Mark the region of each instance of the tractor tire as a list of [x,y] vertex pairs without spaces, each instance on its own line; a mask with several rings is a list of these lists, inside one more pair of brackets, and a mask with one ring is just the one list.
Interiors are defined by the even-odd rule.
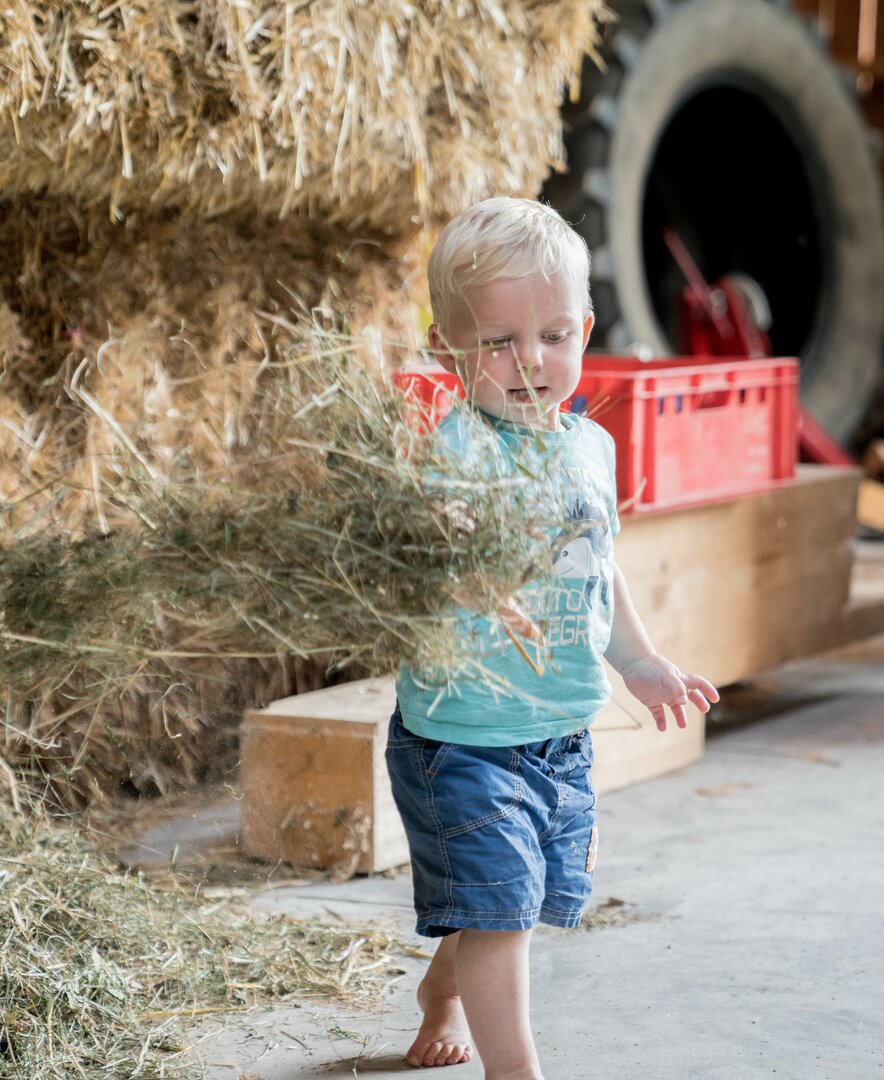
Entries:
[[782,5],[759,0],[619,0],[602,49],[605,68],[586,62],[579,100],[563,109],[569,172],[550,179],[543,194],[585,238],[593,254],[594,350],[621,351],[643,344],[660,356],[681,352],[676,300],[685,284],[661,238],[664,227],[674,226],[709,281],[739,273],[758,284],[770,308],[772,352],[801,358],[800,393],[803,404],[834,438],[847,442],[868,407],[880,374],[884,331],[884,221],[879,178],[864,121],[841,72],[822,50],[809,25]]

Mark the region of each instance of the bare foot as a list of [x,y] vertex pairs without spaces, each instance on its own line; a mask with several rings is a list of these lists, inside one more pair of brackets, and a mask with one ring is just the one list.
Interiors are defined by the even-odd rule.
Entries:
[[452,1065],[466,1062],[471,1059],[472,1051],[468,1025],[459,996],[434,990],[424,979],[417,989],[418,1003],[424,1014],[423,1021],[414,1041],[406,1056],[407,1063],[416,1067]]

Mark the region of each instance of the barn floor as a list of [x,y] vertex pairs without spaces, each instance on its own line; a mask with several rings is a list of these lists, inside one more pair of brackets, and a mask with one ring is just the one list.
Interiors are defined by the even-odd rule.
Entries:
[[[533,1008],[536,1036],[547,1080],[676,1080],[755,1080],[870,1080],[884,1076],[884,948],[882,836],[884,832],[884,636],[839,652],[790,664],[729,689],[711,721],[704,759],[676,773],[604,796],[600,806],[602,841],[594,904],[586,930],[538,929],[533,946]],[[401,1060],[418,1020],[413,993],[428,961],[406,956],[383,1012],[332,1009],[312,1004],[213,1019],[194,1031],[194,1058],[203,1063],[207,1080],[285,1080],[329,1076],[394,1076],[410,1071]],[[423,950],[429,947],[412,933],[409,876],[403,873],[344,882],[296,879],[248,887],[248,902],[257,909],[392,928]],[[178,847],[180,857],[227,844],[236,830],[235,803],[204,809],[184,822],[160,824],[127,853],[130,861],[144,862]],[[477,1060],[453,1069],[462,1080],[483,1076]]]

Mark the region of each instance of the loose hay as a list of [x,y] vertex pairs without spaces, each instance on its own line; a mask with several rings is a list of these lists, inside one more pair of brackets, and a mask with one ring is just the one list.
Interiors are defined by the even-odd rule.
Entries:
[[[143,770],[161,753],[171,756],[199,740],[207,705],[235,694],[235,664],[249,658],[270,662],[287,654],[374,674],[388,674],[402,661],[477,678],[486,677],[481,660],[465,653],[451,606],[450,591],[468,582],[476,609],[491,613],[508,593],[551,570],[548,530],[562,522],[537,498],[546,478],[528,467],[495,470],[496,438],[477,416],[474,421],[481,450],[472,461],[454,462],[417,431],[413,406],[386,386],[375,370],[385,358],[367,359],[372,344],[319,330],[277,369],[254,372],[246,444],[229,453],[226,466],[210,470],[181,450],[167,473],[154,472],[140,448],[137,424],[109,424],[97,487],[89,497],[101,509],[80,532],[47,528],[46,500],[31,500],[37,530],[24,529],[0,551],[0,668],[7,695],[7,761],[48,775],[63,802],[80,802]],[[200,379],[187,383],[193,400],[200,400]]]
[[262,4],[245,0],[140,0],[31,3],[21,0],[0,12],[0,190],[10,194],[47,192],[93,203],[109,199],[115,216],[144,206],[189,208],[202,216],[254,210],[283,217],[293,212],[352,228],[411,232],[418,221],[438,220],[489,194],[535,194],[549,169],[563,162],[559,110],[563,89],[578,80],[582,57],[594,49],[602,0],[448,0]]
[[209,902],[177,885],[160,889],[133,875],[125,875],[69,831],[50,826],[42,819],[0,815],[0,1073],[9,1080],[69,1080],[73,1077],[196,1078],[203,1071],[181,1064],[188,1021],[211,1012],[229,1012],[296,997],[370,1002],[380,994],[397,945],[373,929],[348,931],[266,914],[256,917],[222,899]]

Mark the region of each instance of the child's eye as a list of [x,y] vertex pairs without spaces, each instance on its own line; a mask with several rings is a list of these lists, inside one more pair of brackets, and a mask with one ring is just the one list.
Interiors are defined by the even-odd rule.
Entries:
[[499,337],[501,338],[488,339],[481,342],[482,346],[492,350],[505,349],[509,344],[511,339],[508,337]]
[[550,343],[556,344],[564,340],[568,335],[564,332],[548,332],[545,336]]

